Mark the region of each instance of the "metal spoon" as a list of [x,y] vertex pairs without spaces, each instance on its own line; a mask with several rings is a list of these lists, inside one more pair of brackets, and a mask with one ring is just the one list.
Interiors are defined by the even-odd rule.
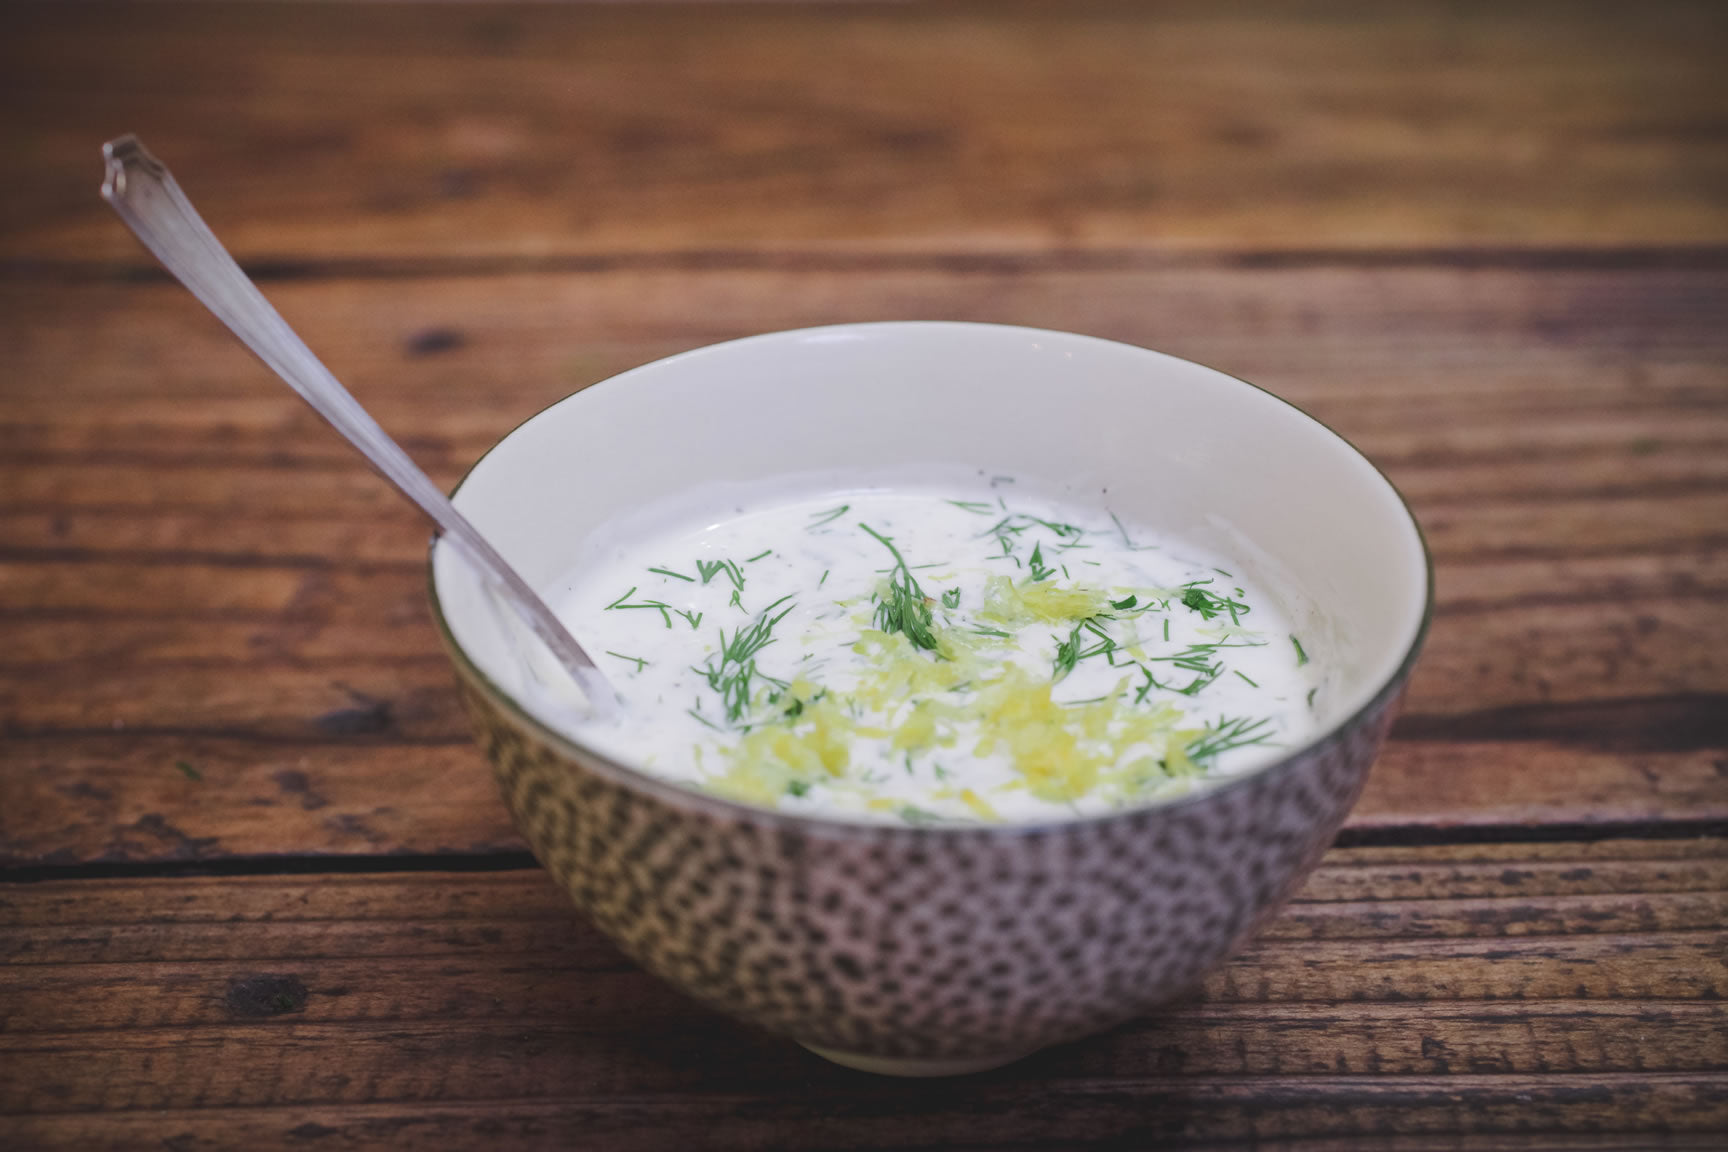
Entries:
[[176,278],[363,455],[397,489],[424,512],[494,590],[538,636],[584,692],[592,708],[605,717],[617,715],[618,696],[592,660],[544,602],[320,362],[263,296],[196,212],[167,169],[131,134],[103,144],[107,172],[101,193],[126,224]]

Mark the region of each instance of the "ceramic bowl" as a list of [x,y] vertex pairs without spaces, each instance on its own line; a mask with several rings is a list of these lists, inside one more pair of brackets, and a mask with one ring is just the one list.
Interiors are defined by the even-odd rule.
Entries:
[[554,588],[579,555],[582,539],[607,521],[699,486],[748,486],[787,476],[870,474],[942,466],[1016,475],[1078,500],[1104,492],[1121,515],[1234,552],[1247,547],[1269,557],[1326,612],[1329,674],[1318,737],[1260,768],[1175,798],[1103,816],[1027,825],[916,828],[789,815],[734,803],[620,765],[558,730],[556,718],[522,690],[518,644],[452,548],[433,546],[433,604],[476,730],[521,834],[582,911],[640,965],[707,1005],[798,1041],[845,1065],[900,1074],[948,1074],[988,1068],[1140,1015],[1188,989],[1242,945],[1291,893],[1338,831],[1381,744],[1428,624],[1432,576],[1419,530],[1395,489],[1360,453],[1320,423],[1265,391],[1197,364],[1114,342],[1018,327],[890,322],[783,332],[707,347],[631,370],[560,401],[511,432],[472,469],[454,499],[536,587]]

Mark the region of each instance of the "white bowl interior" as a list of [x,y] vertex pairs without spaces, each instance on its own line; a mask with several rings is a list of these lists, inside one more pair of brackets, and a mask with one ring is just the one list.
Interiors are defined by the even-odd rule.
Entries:
[[[850,325],[771,334],[700,349],[630,371],[571,396],[525,422],[476,465],[454,500],[532,584],[550,594],[616,522],[705,493],[718,505],[729,492],[760,491],[799,476],[856,488],[893,476],[1011,475],[1049,496],[1106,503],[1121,516],[1241,559],[1267,584],[1291,590],[1282,607],[1299,622],[1330,671],[1318,705],[1326,728],[1342,722],[1368,703],[1397,672],[1420,635],[1430,578],[1420,534],[1396,491],[1357,451],[1317,421],[1260,389],[1200,365],[1139,348],[1074,334],[955,322]],[[550,727],[559,728],[556,710],[525,688],[524,633],[508,625],[455,550],[440,543],[433,552],[433,582],[438,605],[457,645],[482,673]]]

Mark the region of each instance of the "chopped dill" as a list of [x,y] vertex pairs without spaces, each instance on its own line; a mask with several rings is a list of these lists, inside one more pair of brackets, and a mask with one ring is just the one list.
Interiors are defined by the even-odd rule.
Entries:
[[788,782],[786,789],[787,793],[795,797],[804,797],[810,790],[810,784],[806,781],[794,779]]
[[1191,664],[1176,665],[1196,674],[1188,685],[1180,687],[1158,681],[1150,669],[1144,667],[1140,669],[1147,682],[1138,689],[1135,697],[1136,703],[1143,702],[1153,688],[1191,697],[1196,696],[1219,677],[1224,670],[1222,664],[1201,665],[1197,667]]
[[1304,649],[1299,639],[1293,634],[1289,637],[1294,647],[1297,657],[1297,667],[1302,667],[1309,663],[1309,658]]
[[1246,717],[1232,719],[1221,716],[1216,725],[1208,725],[1200,736],[1191,741],[1185,750],[1189,758],[1196,763],[1213,759],[1222,753],[1241,747],[1263,744],[1271,737],[1270,721],[1266,719],[1251,721]]
[[1125,547],[1131,550],[1135,547],[1126,528],[1113,511],[1109,511],[1109,515],[1122,538]]
[[793,608],[789,606],[777,615],[771,615],[789,596],[776,601],[763,610],[749,627],[739,627],[729,639],[724,628],[719,630],[720,651],[710,656],[706,665],[693,670],[705,678],[711,689],[720,695],[728,722],[737,723],[750,708],[752,693],[752,681],[758,677],[755,656],[774,640],[772,630]]
[[943,819],[938,815],[910,804],[900,806],[896,814],[907,824],[915,826],[925,826],[940,823]]
[[1307,705],[1312,711],[1315,696],[1317,692],[1317,687],[1315,688],[1311,688],[1307,694]]
[[1034,550],[1030,558],[1029,578],[1034,582],[1040,582],[1053,574],[1054,570],[1046,566],[1043,559],[1041,548],[1041,544],[1035,546]]
[[830,573],[830,570],[825,569],[818,583],[818,588],[824,585]]
[[[1097,617],[1090,617],[1074,625],[1067,639],[1052,637],[1058,641],[1053,664],[1052,681],[1059,681],[1066,677],[1079,662],[1100,655],[1105,655],[1109,663],[1114,664],[1113,654],[1119,645],[1100,625]],[[1084,643],[1083,632],[1091,632],[1099,641],[1087,648]]]
[[945,502],[956,507],[975,514],[984,515],[992,514],[992,506],[986,502],[951,500]]
[[647,571],[688,582],[695,582],[693,577],[687,576],[667,568],[655,567],[650,567]]
[[201,772],[185,759],[176,759],[173,766],[189,780],[195,782],[203,782],[203,776]]
[[1233,674],[1245,681],[1251,686],[1255,688],[1259,688],[1258,683],[1239,670],[1235,670]]
[[622,610],[651,609],[659,612],[667,628],[672,628],[670,606],[661,601],[653,600],[647,600],[636,603],[625,603],[637,591],[636,587],[632,586],[626,593],[617,600],[607,606],[605,610]]
[[937,648],[930,602],[902,555],[890,539],[861,522],[859,527],[887,548],[897,562],[887,584],[887,595],[878,602],[874,618],[875,626],[883,633],[902,633],[917,648],[933,651]]
[[703,612],[694,612],[686,610],[678,610],[674,609],[675,614],[685,618],[693,631],[699,627],[703,616]]
[[1220,597],[1201,588],[1196,584],[1187,585],[1181,600],[1183,605],[1199,613],[1203,619],[1210,621],[1222,613],[1228,613],[1233,623],[1240,623],[1240,616],[1250,611],[1249,607],[1245,603],[1226,597]]
[[735,588],[731,594],[728,606],[736,607],[741,611],[747,611],[742,604],[740,591]]
[[836,508],[822,513],[818,513],[806,527],[807,531],[830,523],[842,516],[849,511],[849,504],[842,504]]
[[961,591],[958,587],[944,591],[941,595],[941,600],[945,608],[952,609],[958,608],[961,596]]
[[1114,609],[1119,610],[1126,610],[1134,608],[1137,603],[1137,595],[1131,594],[1122,600],[1110,602],[1110,606]]
[[650,662],[643,658],[631,656],[609,650],[606,650],[605,654],[636,665],[636,670],[639,674]]
[[725,566],[723,561],[705,561],[698,559],[695,563],[701,578],[701,583],[706,586]]
[[746,563],[752,563],[771,555],[773,550],[767,549],[757,555],[747,558]]

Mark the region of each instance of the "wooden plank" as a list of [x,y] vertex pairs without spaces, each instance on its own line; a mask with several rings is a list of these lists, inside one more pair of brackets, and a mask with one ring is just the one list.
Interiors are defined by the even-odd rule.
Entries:
[[[276,855],[453,852],[492,853],[523,850],[479,752],[460,735],[449,745],[401,745],[377,736],[276,743],[219,733],[129,734],[123,731],[10,741],[0,751],[0,864],[67,865],[90,861],[164,861]],[[1390,835],[1394,830],[1500,828],[1555,823],[1587,827],[1728,820],[1720,747],[1678,752],[1595,750],[1553,741],[1458,742],[1393,739],[1387,746],[1346,828]]]
[[[931,1087],[857,1077],[697,1008],[620,960],[539,872],[62,881],[1,886],[0,1057],[14,1073],[0,1083],[0,1130],[16,1139],[163,1138],[185,1131],[281,1142],[302,1123],[378,1137],[535,1116],[576,1109],[610,1139],[621,1099],[645,1147],[679,1133],[695,1101],[778,1117],[785,1146],[827,1146],[826,1116],[878,1124],[873,1140],[910,1140],[873,1115],[912,1116],[929,1139],[997,1145],[1023,1137],[1017,1128],[939,1128],[955,1116],[991,1117],[1030,1094],[1067,1139],[1123,1139],[1179,1099],[1167,1137],[1183,1139],[1469,1130],[1710,1130],[1721,1123],[1728,1059],[1721,918],[1728,899],[1723,841],[1373,848],[1330,853],[1303,894],[1254,947],[1209,979],[1200,996],[1091,1040],[1051,1050],[993,1075]],[[243,993],[263,977],[292,994],[261,1007]],[[382,1133],[369,1120],[384,1114],[402,1122]]]
[[[1721,404],[1719,387],[1728,335],[1717,322],[1728,266],[1722,256],[1667,260],[1460,263],[1441,253],[1375,265],[1322,256],[1271,266],[1198,256],[1089,269],[1039,257],[1001,265],[822,263],[776,267],[610,267],[535,274],[326,276],[265,281],[266,293],[338,374],[394,428],[417,419],[440,437],[496,436],[539,407],[606,375],[693,346],[772,330],[850,321],[944,319],[1013,323],[1076,331],[1153,347],[1243,376],[1329,415],[1444,439],[1450,432],[1422,419],[1427,405],[1469,400],[1487,426],[1499,415],[1536,409],[1551,419],[1500,432],[1535,449],[1551,423],[1605,404]],[[0,340],[12,366],[5,404],[63,400],[70,390],[106,400],[81,417],[118,424],[140,415],[166,429],[221,426],[267,434],[318,426],[180,287],[161,279],[60,279],[46,274],[0,278]],[[450,343],[434,353],[421,351],[427,332],[443,332]],[[162,405],[168,399],[199,398],[200,405]],[[110,406],[142,399],[144,409]]]
[[1668,1],[1639,11],[1536,2],[1451,13],[1424,5],[1258,3],[748,6],[719,17],[700,7],[526,5],[483,14],[433,5],[410,22],[369,6],[105,6],[91,14],[32,5],[0,51],[8,92],[0,125],[34,175],[0,199],[0,251],[12,259],[136,260],[138,256],[94,196],[97,143],[124,127],[137,130],[168,159],[228,243],[249,257],[417,258],[427,253],[500,258],[691,250],[879,251],[1341,246],[1719,244],[1728,239],[1719,60],[1728,30],[1715,6]]
[[571,1086],[560,1100],[508,1101],[491,1104],[421,1104],[42,1116],[0,1119],[0,1136],[33,1148],[121,1149],[171,1142],[184,1149],[303,1147],[309,1139],[330,1150],[373,1148],[430,1149],[507,1141],[521,1148],[661,1149],[669,1143],[704,1143],[717,1139],[738,1147],[770,1149],[1105,1146],[1144,1145],[1164,1141],[1248,1141],[1357,1134],[1448,1136],[1531,1132],[1597,1133],[1603,1130],[1718,1135],[1728,1118],[1719,1074],[1639,1074],[1604,1077],[1459,1077],[1386,1081],[1374,1076],[1318,1082],[1224,1078],[1175,1083],[1049,1085],[981,1081],[979,1087],[957,1090],[951,1084],[874,1086],[843,1096],[689,1094],[670,1107],[663,1096],[586,1095],[583,1087]]

